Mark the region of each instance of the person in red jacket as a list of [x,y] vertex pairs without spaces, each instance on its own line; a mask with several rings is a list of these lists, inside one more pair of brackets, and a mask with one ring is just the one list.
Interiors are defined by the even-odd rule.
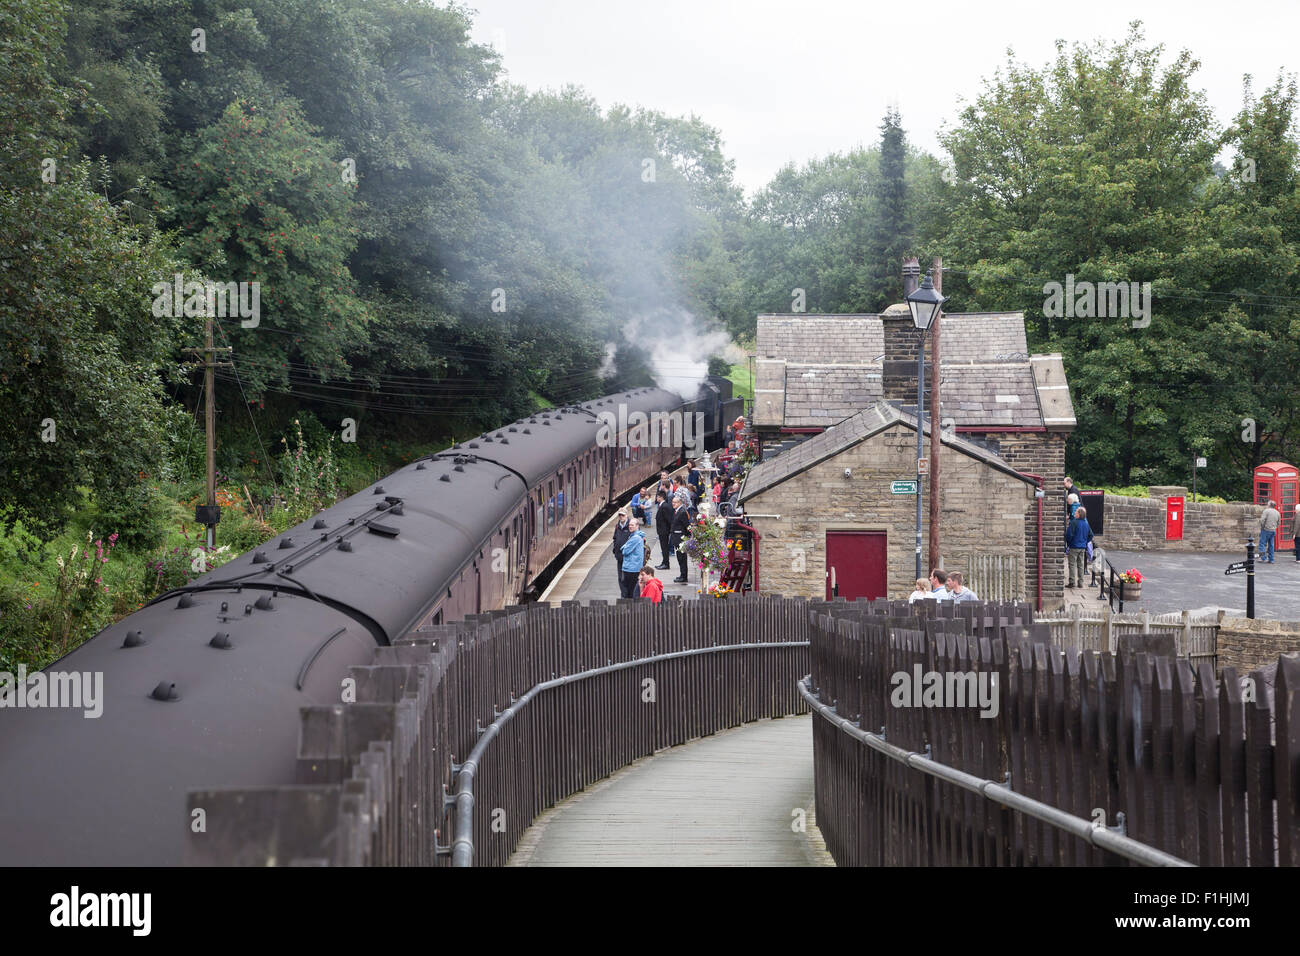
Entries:
[[639,577],[641,586],[640,595],[643,599],[647,598],[653,603],[657,604],[662,601],[663,591],[662,582],[657,578],[653,566],[646,565],[641,571]]

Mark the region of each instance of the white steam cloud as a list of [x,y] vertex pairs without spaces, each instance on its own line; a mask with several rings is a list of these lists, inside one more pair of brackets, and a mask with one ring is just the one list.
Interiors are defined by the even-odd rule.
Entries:
[[636,317],[628,323],[625,334],[630,342],[641,347],[649,357],[650,366],[657,385],[661,388],[675,392],[687,399],[693,399],[708,373],[708,359],[716,354],[733,363],[744,362],[745,354],[724,331],[699,329],[697,318],[687,310],[677,307],[656,309]]
[[601,378],[608,378],[614,375],[617,370],[615,359],[617,348],[616,344],[612,342],[605,343],[605,355],[602,363],[597,373]]

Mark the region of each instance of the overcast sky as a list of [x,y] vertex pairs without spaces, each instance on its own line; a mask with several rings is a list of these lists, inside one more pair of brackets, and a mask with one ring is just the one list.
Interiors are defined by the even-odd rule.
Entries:
[[955,120],[962,96],[973,98],[982,79],[1004,63],[1008,45],[1020,60],[1037,67],[1054,57],[1054,40],[1121,39],[1131,19],[1143,19],[1148,40],[1165,44],[1167,57],[1186,47],[1202,62],[1196,80],[1224,124],[1240,106],[1242,74],[1253,73],[1257,92],[1296,59],[1300,4],[1141,0],[1093,0],[1065,5],[1053,0],[994,0],[990,2],[838,0],[465,0],[476,12],[474,38],[501,50],[509,80],[534,88],[555,88],[570,83],[584,87],[605,109],[616,103],[644,106],[675,115],[695,113],[722,132],[726,154],[736,162],[737,181],[751,192],[765,184],[782,165],[878,142],[879,123],[888,104],[898,104],[910,142],[939,156],[938,130]]

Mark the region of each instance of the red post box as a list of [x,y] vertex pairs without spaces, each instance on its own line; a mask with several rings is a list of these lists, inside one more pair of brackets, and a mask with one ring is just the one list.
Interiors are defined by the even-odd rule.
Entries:
[[1300,472],[1295,465],[1276,461],[1259,465],[1253,472],[1254,503],[1263,508],[1268,500],[1273,500],[1282,516],[1282,520],[1275,538],[1275,551],[1290,551],[1296,547],[1291,531],[1296,505],[1300,500],[1298,493],[1300,486]]
[[1185,499],[1181,496],[1171,496],[1166,499],[1166,540],[1181,540],[1183,536],[1184,511]]

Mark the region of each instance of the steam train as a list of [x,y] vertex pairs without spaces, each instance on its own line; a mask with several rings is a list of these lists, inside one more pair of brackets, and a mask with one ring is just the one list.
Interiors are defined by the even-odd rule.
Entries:
[[[668,390],[644,388],[526,417],[417,461],[105,629],[30,681],[43,684],[43,706],[31,706],[27,686],[9,688],[0,716],[0,865],[173,865],[182,863],[188,827],[186,792],[217,787],[253,787],[294,783],[300,707],[339,704],[342,677],[350,666],[369,662],[375,648],[424,625],[448,622],[524,599],[586,525],[606,507],[678,461],[685,450],[670,425],[703,422],[705,447],[716,447],[738,411],[726,381],[713,379],[689,403]],[[81,688],[79,706],[47,706],[60,692]],[[98,700],[88,700],[99,679]]]

